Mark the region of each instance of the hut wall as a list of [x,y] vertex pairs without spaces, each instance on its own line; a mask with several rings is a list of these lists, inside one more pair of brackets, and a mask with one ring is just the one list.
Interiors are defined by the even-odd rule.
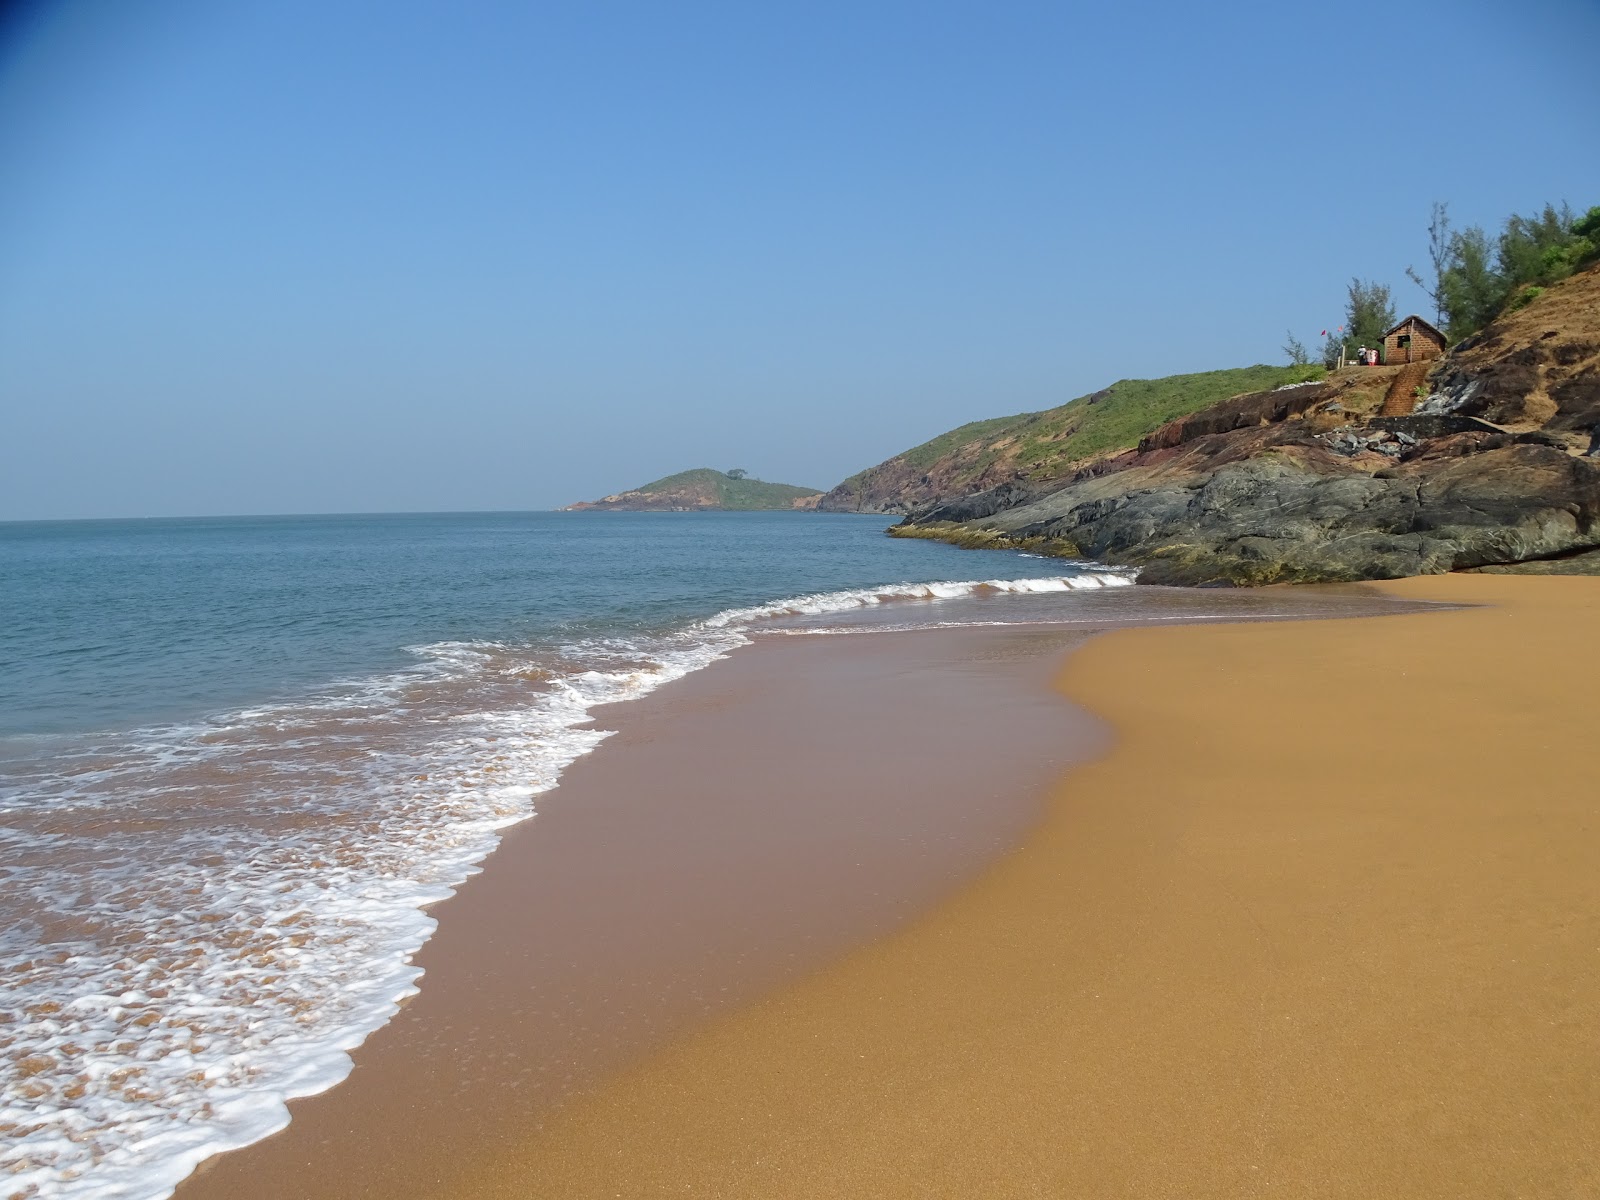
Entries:
[[[1384,345],[1384,361],[1390,365],[1429,360],[1443,353],[1444,347],[1433,335],[1424,328],[1416,325],[1408,324],[1388,336]],[[1409,335],[1412,343],[1407,347],[1401,345],[1401,338]]]

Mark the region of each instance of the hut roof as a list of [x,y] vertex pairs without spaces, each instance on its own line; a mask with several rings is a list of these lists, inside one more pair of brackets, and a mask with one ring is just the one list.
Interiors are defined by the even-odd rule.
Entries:
[[1400,321],[1383,335],[1385,339],[1411,324],[1419,325],[1430,333],[1443,345],[1448,344],[1446,337],[1437,327],[1419,316],[1413,314]]

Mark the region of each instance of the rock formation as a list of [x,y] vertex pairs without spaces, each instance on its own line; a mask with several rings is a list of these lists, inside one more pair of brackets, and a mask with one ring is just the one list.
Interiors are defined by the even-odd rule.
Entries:
[[1522,310],[1504,317],[1437,362],[1416,413],[1398,413],[1393,389],[1382,389],[1401,369],[1352,368],[1323,383],[1235,397],[1162,425],[1130,451],[1084,466],[1067,479],[1008,482],[978,494],[946,499],[917,510],[891,532],[977,546],[1021,546],[1046,553],[1139,566],[1145,583],[1228,584],[1359,580],[1476,569],[1598,570],[1600,561],[1600,460],[1587,455],[1600,420],[1600,269],[1592,269],[1553,288]]

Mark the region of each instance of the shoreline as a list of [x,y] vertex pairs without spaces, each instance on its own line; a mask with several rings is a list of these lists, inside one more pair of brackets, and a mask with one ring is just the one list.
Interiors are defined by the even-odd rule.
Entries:
[[1413,579],[1381,585],[1391,595],[1480,606],[1383,620],[1135,629],[1104,636],[1069,658],[1061,686],[1119,730],[1111,755],[1069,772],[1024,846],[910,926],[682,1040],[565,1107],[508,1154],[481,1162],[461,1196],[669,1195],[1480,1196],[1571,1196],[1600,1190],[1600,1036],[1592,1006],[1600,990],[1600,816],[1587,764],[1594,658],[1589,649],[1600,590],[1590,579],[1479,576]]
[[[329,1091],[289,1101],[291,1122],[268,1138],[209,1159],[174,1192],[180,1200],[436,1195],[456,1187],[477,1154],[504,1151],[557,1105],[677,1038],[911,922],[1027,837],[1057,771],[1104,750],[1105,726],[1063,702],[1050,685],[1057,659],[1092,635],[1094,629],[1008,626],[762,638],[641,698],[592,709],[592,719],[613,736],[567,768],[557,789],[540,797],[537,817],[507,829],[500,845],[456,894],[429,909],[439,928],[415,958],[422,989],[353,1053],[354,1070]],[[939,730],[957,730],[985,750],[954,763],[927,752],[948,739]]]
[[[539,819],[510,829],[479,875],[431,912],[440,929],[415,961],[425,970],[421,994],[355,1052],[351,1077],[330,1091],[291,1102],[291,1125],[264,1141],[211,1159],[177,1189],[178,1198],[467,1194],[481,1163],[519,1160],[530,1132],[561,1124],[612,1085],[699,1036],[926,922],[1035,840],[1059,773],[1105,752],[1109,728],[1051,687],[1060,659],[1117,621],[1071,626],[1020,624],[761,640],[644,698],[593,710],[601,726],[618,732],[540,801]],[[1170,621],[1247,621],[1400,612],[1368,588],[1311,588],[1212,597],[1201,612],[1192,606],[1205,593],[1151,595]]]

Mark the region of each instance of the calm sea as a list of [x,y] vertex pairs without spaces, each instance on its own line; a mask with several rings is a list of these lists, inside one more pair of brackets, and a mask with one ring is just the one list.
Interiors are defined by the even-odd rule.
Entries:
[[0,1191],[32,1197],[162,1197],[207,1154],[265,1136],[286,1121],[285,1099],[327,1088],[348,1073],[350,1051],[417,986],[410,958],[433,929],[425,908],[459,884],[570,763],[606,737],[586,721],[593,705],[640,696],[758,636],[1019,619],[1073,619],[1074,604],[1102,608],[1124,576],[1105,569],[884,537],[882,519],[808,514],[630,514],[580,513],[265,518],[0,524],[0,1084]]

